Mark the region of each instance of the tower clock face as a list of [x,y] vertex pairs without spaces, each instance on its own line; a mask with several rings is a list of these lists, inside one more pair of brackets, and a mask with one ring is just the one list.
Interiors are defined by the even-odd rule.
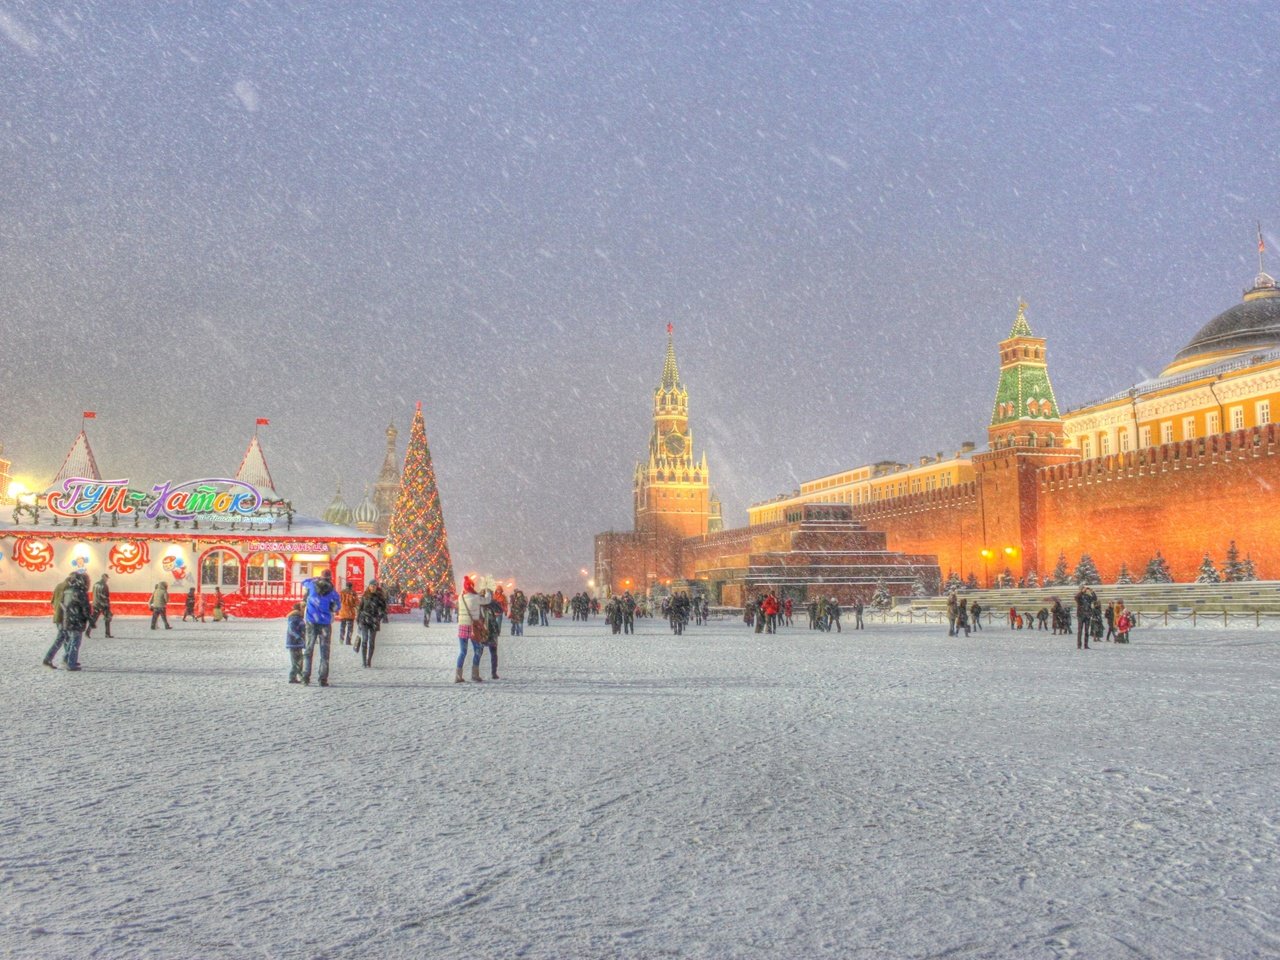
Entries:
[[685,446],[685,442],[684,438],[681,434],[673,432],[667,435],[664,442],[668,454],[673,457],[679,456],[684,452]]

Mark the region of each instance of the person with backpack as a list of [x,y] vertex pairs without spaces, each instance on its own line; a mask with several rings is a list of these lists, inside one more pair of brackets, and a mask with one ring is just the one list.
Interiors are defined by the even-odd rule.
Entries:
[[99,618],[103,620],[106,638],[112,638],[111,623],[113,616],[111,609],[110,594],[108,582],[109,576],[104,572],[94,584],[92,590],[92,599],[91,616],[84,635],[89,639],[92,629],[96,628]]
[[303,675],[303,685],[310,685],[314,651],[319,645],[320,657],[318,678],[320,686],[329,687],[330,649],[333,617],[341,605],[340,595],[333,585],[330,571],[326,569],[317,577],[305,579],[302,584],[305,600],[306,640]]
[[360,598],[356,613],[359,631],[357,650],[361,655],[364,668],[371,667],[377,635],[387,613],[388,600],[376,581],[371,581]]

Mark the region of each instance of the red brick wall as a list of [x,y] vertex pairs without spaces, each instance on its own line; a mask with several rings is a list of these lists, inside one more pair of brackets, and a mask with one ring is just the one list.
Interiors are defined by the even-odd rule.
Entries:
[[1175,581],[1193,581],[1206,550],[1220,569],[1230,540],[1234,539],[1242,555],[1250,554],[1261,579],[1280,579],[1280,496],[1280,433],[1275,425],[1116,455],[1043,471],[1039,476],[1040,535],[1049,570],[1064,551],[1072,570],[1083,552],[1091,554],[1104,581],[1113,581],[1123,560],[1136,579],[1140,578],[1150,558],[1158,548],[1167,560]]
[[977,482],[971,482],[954,487],[853,506],[855,519],[872,530],[885,532],[887,549],[904,553],[937,555],[943,578],[952,570],[965,576],[974,571],[982,578],[979,502]]

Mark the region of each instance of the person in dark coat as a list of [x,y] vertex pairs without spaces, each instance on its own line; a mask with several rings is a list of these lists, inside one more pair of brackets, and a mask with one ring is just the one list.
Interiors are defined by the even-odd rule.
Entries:
[[1090,632],[1092,628],[1092,618],[1096,597],[1089,586],[1083,585],[1075,596],[1077,623],[1077,648],[1089,649]]
[[56,628],[56,639],[42,661],[46,667],[55,668],[53,661],[57,654],[65,645],[67,638],[66,631],[64,627],[64,612],[62,604],[62,597],[66,590],[70,576],[54,586],[52,593],[51,600],[53,622]]
[[305,623],[303,613],[303,604],[299,602],[294,604],[287,620],[285,647],[289,655],[290,661],[289,683],[293,684],[300,683],[302,679],[303,663],[303,652],[305,645]]
[[108,574],[104,572],[93,586],[92,595],[91,617],[85,631],[85,638],[91,637],[91,631],[96,628],[99,618],[103,620],[106,638],[112,638],[111,623],[113,616],[111,609],[110,594],[108,583]]
[[86,573],[76,572],[69,577],[61,597],[61,603],[63,614],[63,626],[66,636],[64,647],[64,664],[69,671],[79,671],[81,667],[79,660],[79,651],[82,635],[91,618],[91,607],[89,599],[89,579]]
[[195,587],[191,587],[188,591],[184,599],[184,611],[181,619],[184,623],[190,617],[193,622],[198,619],[196,611],[197,592]]
[[970,609],[970,617],[972,629],[976,631],[982,630],[981,623],[981,615],[983,609],[978,601],[974,600]]
[[377,635],[387,613],[388,600],[376,581],[371,581],[361,596],[356,615],[359,633],[357,650],[361,655],[364,668],[371,667]]

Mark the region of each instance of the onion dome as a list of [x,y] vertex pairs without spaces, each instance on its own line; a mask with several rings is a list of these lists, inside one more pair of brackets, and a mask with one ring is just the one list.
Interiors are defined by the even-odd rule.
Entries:
[[380,511],[370,498],[366,489],[365,496],[353,511],[352,518],[357,528],[363,530],[372,530],[377,524],[381,517]]
[[324,511],[322,518],[326,523],[342,526],[350,526],[353,520],[353,514],[351,509],[343,499],[340,484],[335,493],[334,499]]
[[1198,331],[1194,338],[1175,357],[1172,363],[1163,371],[1163,375],[1184,371],[1242,353],[1280,348],[1280,289],[1274,279],[1265,273],[1259,273],[1253,287],[1245,292],[1242,302],[1221,313]]

